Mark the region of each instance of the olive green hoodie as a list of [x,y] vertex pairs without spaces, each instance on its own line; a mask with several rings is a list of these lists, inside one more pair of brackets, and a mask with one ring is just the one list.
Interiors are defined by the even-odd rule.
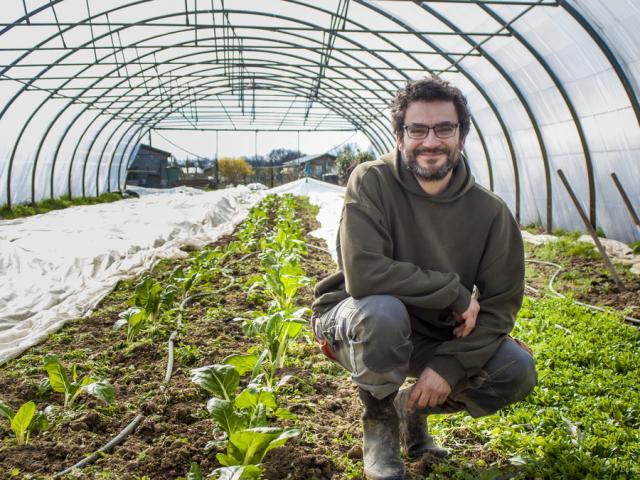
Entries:
[[[494,353],[513,327],[515,316],[521,305],[524,288],[524,251],[518,226],[504,202],[498,197],[475,183],[465,160],[461,159],[446,190],[434,197],[425,193],[414,176],[403,164],[398,150],[376,161],[363,163],[354,170],[348,183],[337,242],[338,271],[316,284],[314,308],[316,314],[323,313],[348,296],[359,298],[369,295],[386,294],[399,298],[406,306],[411,316],[412,335],[434,346],[426,364],[440,374],[453,388],[461,379],[477,374]],[[478,287],[480,308],[475,329],[467,337],[457,338],[452,332],[456,322],[451,312],[464,312],[469,306],[474,285]]]

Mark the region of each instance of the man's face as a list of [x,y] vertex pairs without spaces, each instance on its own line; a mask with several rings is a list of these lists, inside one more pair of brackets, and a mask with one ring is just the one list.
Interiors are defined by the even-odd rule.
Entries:
[[460,154],[465,142],[460,140],[460,130],[458,125],[452,135],[447,138],[439,138],[433,128],[429,128],[428,133],[423,139],[412,139],[409,134],[424,133],[424,126],[432,127],[439,126],[440,137],[448,135],[445,126],[457,125],[459,121],[453,102],[447,101],[420,101],[409,104],[404,119],[404,126],[414,126],[408,133],[406,128],[396,140],[404,163],[419,179],[429,181],[442,180],[459,162]]

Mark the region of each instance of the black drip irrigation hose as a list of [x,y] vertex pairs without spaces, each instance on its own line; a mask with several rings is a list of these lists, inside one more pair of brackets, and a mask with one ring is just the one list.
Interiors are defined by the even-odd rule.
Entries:
[[122,442],[138,425],[143,419],[145,415],[139,414],[118,434],[118,435],[105,445],[89,456],[78,462],[72,466],[54,475],[53,478],[59,478],[71,472],[75,469],[79,469],[95,461],[103,455],[101,454],[107,452]]
[[235,279],[225,272],[222,272],[222,275],[230,279],[230,283],[224,287],[211,292],[203,292],[192,295],[184,299],[181,303],[179,309],[178,322],[177,329],[172,332],[168,342],[168,356],[167,367],[165,375],[164,384],[169,383],[173,372],[174,362],[174,355],[175,341],[178,335],[178,331],[182,324],[182,312],[185,306],[197,298],[199,298],[218,294],[228,289],[235,284]]
[[[140,413],[135,416],[133,420],[110,441],[90,455],[68,468],[54,475],[53,478],[59,478],[77,469],[80,469],[96,461],[101,458],[103,453],[107,453],[116,446],[123,442],[137,427],[146,416]],[[178,336],[178,331],[182,324],[182,313],[185,307],[191,302],[197,298],[218,294],[231,288],[235,283],[235,278],[230,275],[226,272],[222,270],[221,274],[230,280],[229,284],[222,288],[211,292],[201,292],[190,296],[184,299],[179,306],[178,321],[177,329],[172,332],[168,341],[167,367],[164,379],[165,384],[169,383],[173,374],[175,341]],[[228,264],[229,266],[244,260],[249,257],[259,252],[252,252]]]

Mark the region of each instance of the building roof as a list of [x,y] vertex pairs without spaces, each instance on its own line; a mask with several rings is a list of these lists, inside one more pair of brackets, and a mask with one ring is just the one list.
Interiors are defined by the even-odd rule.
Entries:
[[165,151],[149,145],[143,144],[140,145],[140,150],[144,150],[162,155],[167,157],[171,157],[172,153]]

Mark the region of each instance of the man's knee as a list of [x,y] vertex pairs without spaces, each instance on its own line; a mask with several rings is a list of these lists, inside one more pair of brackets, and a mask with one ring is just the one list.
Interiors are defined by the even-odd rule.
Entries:
[[533,356],[516,344],[508,340],[506,341],[513,345],[511,349],[509,367],[504,370],[501,374],[501,381],[511,403],[522,400],[531,393],[537,383],[537,373]]
[[368,336],[375,336],[389,339],[399,337],[405,338],[409,336],[411,331],[409,315],[405,306],[400,300],[393,296],[389,295],[372,295],[354,301],[354,305],[357,311],[354,320],[353,328],[359,333],[363,333]]
[[393,369],[408,362],[413,347],[409,340],[411,333],[410,319],[405,305],[395,297],[388,295],[375,295],[359,299],[354,302],[357,312],[353,317],[352,331],[353,339],[357,342],[363,342],[363,362],[372,370],[381,372]]
[[520,370],[518,376],[519,380],[517,383],[518,387],[517,392],[518,397],[515,401],[523,399],[532,392],[538,381],[534,358],[527,352],[523,352],[522,360],[519,363]]

